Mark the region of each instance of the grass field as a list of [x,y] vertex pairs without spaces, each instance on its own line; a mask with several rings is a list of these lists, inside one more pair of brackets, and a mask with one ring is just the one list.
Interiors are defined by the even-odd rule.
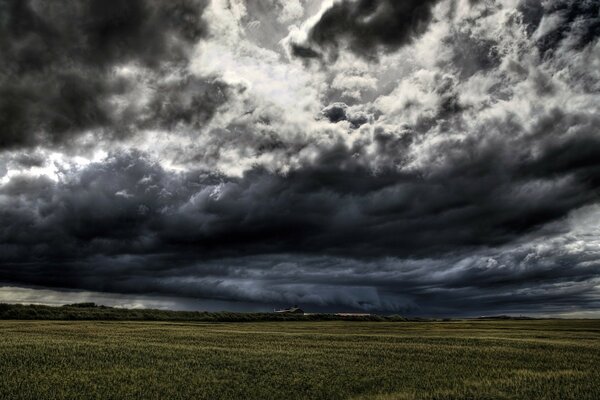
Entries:
[[553,321],[536,320],[532,321],[481,321],[401,323],[373,322],[291,322],[223,323],[5,321],[0,321],[0,398],[6,399],[376,399],[600,399],[600,321]]

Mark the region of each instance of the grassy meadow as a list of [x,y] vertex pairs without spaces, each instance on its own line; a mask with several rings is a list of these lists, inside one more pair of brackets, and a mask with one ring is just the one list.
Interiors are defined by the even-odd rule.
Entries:
[[526,321],[379,322],[331,321],[248,322],[244,323],[76,321],[0,321],[0,399],[287,399],[600,399],[600,320],[533,320]]

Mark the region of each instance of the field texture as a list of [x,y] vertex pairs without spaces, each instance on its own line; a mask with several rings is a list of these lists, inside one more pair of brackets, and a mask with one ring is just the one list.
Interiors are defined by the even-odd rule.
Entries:
[[600,321],[534,321],[400,322],[290,322],[222,323],[0,321],[0,399],[11,399],[349,399],[600,399]]

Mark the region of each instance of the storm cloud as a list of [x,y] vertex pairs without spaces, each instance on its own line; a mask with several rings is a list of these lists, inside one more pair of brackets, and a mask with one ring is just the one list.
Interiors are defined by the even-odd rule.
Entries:
[[[152,76],[150,80],[160,80],[167,70],[187,62],[192,46],[206,34],[206,25],[201,16],[207,2],[198,0],[179,0],[171,2],[136,0],[126,2],[86,0],[82,2],[66,0],[50,2],[31,0],[1,0],[0,49],[2,74],[0,78],[0,147],[9,148],[53,143],[60,144],[81,133],[94,130],[116,138],[127,134],[137,120],[140,106],[127,95],[134,95],[140,84],[123,70],[137,68]],[[157,93],[153,103],[164,101]],[[201,112],[206,114],[211,106],[210,102]],[[175,111],[173,118],[180,117]]]
[[53,299],[63,290],[67,298],[133,299],[185,309],[220,306],[243,310],[266,310],[295,303],[314,311],[354,310],[421,315],[473,315],[499,313],[570,315],[593,312],[600,306],[599,218],[600,156],[600,45],[597,29],[598,7],[593,2],[559,1],[436,1],[428,2],[348,1],[271,1],[269,7],[251,1],[137,1],[112,7],[106,2],[50,3],[3,1],[2,54],[0,152],[0,281],[16,299],[32,290]]
[[[308,42],[322,48],[338,52],[340,44],[347,45],[350,50],[360,56],[374,56],[378,50],[393,51],[408,43],[425,32],[432,17],[431,8],[436,4],[438,0],[427,0],[423,1],[413,0],[402,1],[384,0],[345,0],[335,3],[323,13],[318,21],[310,30],[308,36]],[[310,48],[296,45],[294,49],[294,54],[300,57],[314,57],[317,53]]]

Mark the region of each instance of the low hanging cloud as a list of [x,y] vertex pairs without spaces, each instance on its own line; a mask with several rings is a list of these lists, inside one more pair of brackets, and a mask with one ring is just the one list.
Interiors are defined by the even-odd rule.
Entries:
[[[488,252],[482,249],[490,245],[501,246],[519,240],[524,234],[561,236],[565,228],[546,226],[543,234],[534,230],[589,202],[588,175],[581,181],[565,178],[545,182],[534,176],[507,177],[503,184],[494,170],[479,176],[452,178],[453,173],[424,181],[419,177],[388,172],[375,176],[358,164],[338,167],[352,158],[340,147],[317,164],[284,177],[259,169],[234,179],[204,171],[169,173],[153,160],[139,153],[114,154],[107,160],[68,173],[61,184],[43,178],[12,180],[0,190],[3,207],[2,218],[0,279],[14,284],[141,294],[147,293],[259,303],[303,302],[324,311],[337,305],[357,309],[414,312],[442,312],[424,288],[433,286],[438,291],[456,291],[463,296],[485,296],[486,289],[534,287],[540,280],[548,285],[548,295],[563,285],[582,279],[597,279],[596,254],[576,251],[562,255],[561,247],[575,239],[560,239],[546,251],[543,245]],[[307,270],[307,260],[316,259],[315,270]],[[263,286],[274,278],[278,290]],[[544,253],[538,261],[529,254]],[[455,307],[465,307],[457,296]],[[330,276],[337,276],[332,288]]]

